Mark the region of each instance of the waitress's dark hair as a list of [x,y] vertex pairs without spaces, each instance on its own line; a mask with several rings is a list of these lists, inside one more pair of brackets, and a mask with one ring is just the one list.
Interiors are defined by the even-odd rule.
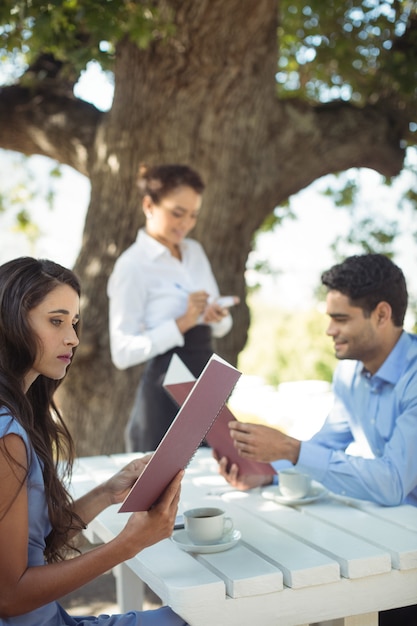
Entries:
[[179,187],[184,186],[190,187],[197,193],[202,195],[205,185],[198,172],[187,165],[177,164],[165,164],[153,166],[149,166],[142,164],[139,169],[137,184],[143,196],[149,195],[154,203],[157,204],[168,194]]
[[[49,260],[39,260],[29,257],[21,257],[0,265],[0,398],[0,420],[9,419],[4,413],[4,409],[17,420],[26,432],[34,451],[41,461],[50,521],[52,529],[46,540],[45,558],[49,562],[61,560],[70,546],[69,539],[71,533],[84,527],[82,521],[72,513],[72,500],[63,483],[63,479],[70,477],[74,455],[74,443],[54,400],[54,394],[61,381],[53,380],[42,375],[38,376],[25,394],[23,384],[24,377],[30,371],[38,352],[38,340],[29,323],[28,314],[34,307],[38,306],[53,289],[61,285],[68,285],[80,296],[80,286],[77,276],[70,270]],[[17,463],[5,450],[10,464]]]

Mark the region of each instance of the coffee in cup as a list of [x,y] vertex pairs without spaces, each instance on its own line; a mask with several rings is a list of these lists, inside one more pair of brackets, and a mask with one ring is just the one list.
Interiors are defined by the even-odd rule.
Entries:
[[279,470],[278,474],[279,476],[279,489],[281,494],[285,497],[295,499],[304,497],[309,494],[311,487],[311,479],[307,474],[301,473],[293,468],[287,468],[289,469]]
[[201,507],[188,510],[184,512],[184,527],[190,539],[197,544],[214,544],[222,540],[224,536],[230,533],[233,529],[233,522],[230,517],[226,517],[225,513],[222,509],[213,507]]

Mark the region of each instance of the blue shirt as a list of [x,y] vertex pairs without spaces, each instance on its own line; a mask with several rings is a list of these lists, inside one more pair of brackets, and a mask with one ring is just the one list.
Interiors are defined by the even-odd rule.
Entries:
[[[365,371],[362,362],[346,360],[341,361],[336,369],[333,382],[334,405],[321,430],[308,441],[302,442],[299,458],[296,467],[324,485],[332,492],[350,497],[368,500],[387,506],[394,506],[406,503],[417,506],[417,336],[403,331],[399,341],[374,376]],[[353,443],[358,444],[360,456],[349,454],[348,446]]]

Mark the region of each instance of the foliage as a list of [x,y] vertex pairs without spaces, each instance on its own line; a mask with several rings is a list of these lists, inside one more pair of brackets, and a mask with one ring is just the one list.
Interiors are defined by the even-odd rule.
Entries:
[[[403,183],[399,186],[399,181],[379,176],[379,183],[391,188],[396,184],[396,201],[388,210],[363,199],[363,184],[364,170],[351,169],[346,172],[328,176],[322,180],[323,184],[316,185],[317,191],[331,200],[335,209],[348,215],[350,219],[350,226],[342,235],[338,235],[330,246],[336,262],[352,254],[370,253],[374,252],[384,254],[395,261],[395,257],[398,250],[398,238],[403,235],[412,236],[417,242],[417,229],[415,225],[415,213],[417,209],[417,196],[414,183],[417,176],[417,151],[413,148],[409,148],[402,175]],[[255,254],[249,256],[247,267],[251,281],[247,281],[250,293],[259,289],[260,285],[254,278],[252,271],[257,275],[275,275],[279,272],[270,266],[269,261],[262,256],[262,248],[258,247]],[[280,220],[266,220],[257,234],[267,231],[274,231],[282,225],[284,219],[297,220],[291,197],[282,208],[278,206],[274,213],[280,216]],[[324,297],[320,284],[315,292],[318,302]],[[417,304],[411,300],[410,307],[415,314]],[[319,228],[320,217],[318,214],[317,223]]]
[[[415,117],[417,90],[417,3],[411,0],[365,0],[361,2],[329,0],[324,9],[322,0],[310,0],[307,4],[298,0],[281,0],[279,4],[280,24],[278,31],[279,54],[278,58],[277,87],[280,97],[295,97],[317,102],[330,102],[340,99],[358,104],[391,102],[395,106],[412,112],[408,141],[413,145],[417,122]],[[172,22],[175,3],[151,0],[143,0],[139,3],[128,0],[65,0],[55,3],[37,0],[4,0],[0,7],[0,23],[2,27],[2,41],[1,58],[11,60],[16,73],[3,73],[3,82],[10,82],[28,66],[39,69],[36,61],[40,55],[51,55],[59,64],[60,76],[70,77],[73,85],[91,60],[96,60],[106,70],[112,69],[117,42],[128,36],[140,47],[146,48],[154,41],[176,37]],[[397,232],[395,223],[375,222],[367,217],[355,220],[347,243],[359,243],[365,251],[376,249],[389,252]],[[335,206],[353,207],[357,183],[352,176],[343,187],[331,186],[326,193],[333,195]],[[259,230],[270,230],[280,225],[285,218],[292,217],[290,202],[285,202],[269,215]],[[417,202],[417,195],[410,189],[408,196],[410,201]],[[24,82],[33,79],[31,72],[26,72]],[[268,273],[267,263],[258,270]],[[43,63],[40,71],[46,72]],[[335,242],[336,250],[341,242]]]
[[[257,250],[256,254],[250,254],[247,263],[247,276],[251,276],[251,279],[246,281],[248,293],[253,293],[259,290],[261,286],[259,279],[260,276],[277,275],[278,272],[272,268],[267,258],[264,258]],[[256,238],[261,233],[271,231],[281,226],[283,222],[289,219],[293,220],[296,219],[289,200],[276,207],[274,211],[268,215],[256,233],[253,242],[253,248],[256,248]]]
[[[360,104],[388,99],[396,102],[398,107],[413,107],[415,119],[415,101],[417,93],[417,16],[416,3],[375,0],[354,3],[335,0],[326,3],[325,12],[321,0],[313,0],[306,5],[288,0],[281,2],[282,25],[279,30],[280,54],[277,78],[280,96],[297,96],[312,100],[329,101],[337,99],[347,100]],[[369,218],[355,218],[352,210],[352,229],[347,238],[347,243],[359,246],[363,252],[379,251],[392,255],[392,244],[398,232],[396,223],[384,221],[381,216],[376,220]],[[327,191],[337,207],[354,207],[358,184],[356,177],[352,175],[342,186],[332,185]],[[411,188],[407,193],[408,199],[417,209],[417,197]],[[416,119],[410,126],[410,142],[414,142],[413,136],[417,128]],[[341,248],[342,241],[338,240],[333,247],[336,252]]]
[[128,36],[140,47],[144,48],[148,46],[151,40],[166,36],[170,31],[170,12],[162,5],[160,9],[155,2],[143,0],[139,3],[126,0],[64,0],[52,3],[39,0],[19,1],[5,0],[0,4],[0,22],[3,26],[2,40],[4,48],[10,52],[21,51],[28,65],[35,62],[40,53],[49,54],[66,65],[66,71],[72,76],[78,76],[90,60],[97,60],[104,69],[112,69],[117,42]]
[[[312,0],[307,4],[284,0],[281,3],[282,24],[278,33],[280,45],[279,69],[277,76],[279,94],[283,97],[297,97],[324,102],[340,99],[362,105],[367,102],[380,103],[388,100],[399,108],[411,110],[409,145],[413,145],[417,124],[415,103],[417,95],[417,3],[406,0],[402,1],[368,0],[360,2],[333,0],[326,2],[326,11],[321,0]],[[391,246],[397,234],[397,225],[379,218],[376,222],[368,217],[364,219],[353,218],[352,228],[347,239],[347,243],[361,246],[362,252],[381,251],[392,255]],[[353,207],[358,184],[352,175],[341,187],[332,186],[328,188],[327,195],[331,195],[336,206]],[[417,209],[417,196],[411,189],[406,195]],[[337,251],[341,246],[341,241],[336,241],[333,248]]]
[[[61,178],[61,169],[59,164],[52,162],[47,171],[46,180],[46,188],[39,180],[33,168],[31,159],[22,155],[14,153],[7,153],[7,168],[3,167],[0,176],[1,187],[0,196],[0,224],[3,216],[15,231],[24,234],[31,244],[35,244],[41,233],[39,227],[32,218],[32,210],[35,203],[40,202],[49,210],[53,210],[56,192],[54,181]],[[6,228],[3,223],[2,228]]]
[[320,380],[331,381],[334,368],[336,363],[332,347],[332,343],[325,333],[327,322],[325,315],[317,309],[302,311],[288,311],[275,307],[258,296],[253,295],[249,298],[252,320],[247,344],[239,356],[238,366],[244,374],[260,376],[269,384],[275,386],[283,382],[299,380]]
[[417,16],[415,3],[407,0],[365,0],[361,2],[328,0],[324,8],[322,0],[310,0],[307,4],[291,0],[282,0],[281,5],[282,24],[279,30],[280,52],[278,79],[280,92],[322,101],[341,99],[361,103],[388,98],[411,102],[416,98],[417,38]]
[[[361,2],[328,0],[324,8],[322,0],[310,0],[307,4],[298,0],[282,0],[279,4],[280,24],[278,31],[279,53],[277,78],[278,90],[281,96],[288,96],[323,102],[341,99],[361,104],[389,99],[402,106],[414,105],[417,92],[417,4],[411,0],[365,0]],[[105,70],[112,68],[117,43],[127,36],[144,49],[153,41],[175,37],[172,21],[175,3],[151,0],[136,2],[129,0],[66,0],[54,3],[37,0],[3,0],[0,6],[0,19],[3,49],[11,53],[22,52],[29,66],[41,54],[49,54],[66,65],[67,72],[78,76],[91,60],[97,60]]]
[[[390,211],[372,210],[361,201],[361,184],[358,172],[349,172],[334,178],[334,184],[331,188],[327,188],[324,193],[331,197],[336,207],[347,211],[351,218],[351,226],[349,232],[343,237],[338,237],[331,246],[338,261],[350,254],[361,252],[365,253],[372,252],[382,253],[393,259],[395,255],[395,246],[397,238],[402,233],[401,214],[414,213],[417,209],[417,196],[413,190],[413,183],[417,174],[416,170],[417,164],[416,151],[411,149],[406,160],[404,169],[410,182],[410,187],[399,194],[398,204]],[[382,177],[382,181],[388,187],[392,187],[393,181]],[[412,235],[417,239],[417,229]],[[415,222],[412,214],[410,222]]]

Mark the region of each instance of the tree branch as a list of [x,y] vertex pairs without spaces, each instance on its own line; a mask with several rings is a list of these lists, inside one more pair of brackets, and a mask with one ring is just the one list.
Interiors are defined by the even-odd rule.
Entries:
[[[375,106],[356,107],[346,102],[334,102],[329,104],[312,106],[296,99],[278,103],[277,119],[273,133],[275,144],[270,160],[279,166],[274,193],[281,198],[288,198],[324,175],[340,172],[352,167],[365,167],[373,169],[383,175],[389,177],[398,175],[403,167],[405,152],[403,139],[407,126],[407,120],[400,120],[397,113],[381,103]],[[283,136],[285,134],[285,150],[287,158],[282,160]]]
[[343,102],[337,102],[316,107],[316,120],[322,131],[321,150],[329,171],[341,171],[346,169],[346,153],[351,163],[350,167],[368,167],[387,177],[395,176],[399,174],[404,164],[405,150],[403,139],[407,131],[408,123],[406,119],[399,116],[396,107],[391,107],[389,102],[380,101],[375,105],[367,105],[363,107],[356,107],[349,103]]
[[89,176],[89,155],[94,143],[96,132],[104,114],[92,105],[65,93],[55,87],[52,80],[52,85],[41,84],[33,88],[16,85],[0,88],[0,147],[30,155],[38,154],[55,159],[59,162],[70,166],[85,175]]

